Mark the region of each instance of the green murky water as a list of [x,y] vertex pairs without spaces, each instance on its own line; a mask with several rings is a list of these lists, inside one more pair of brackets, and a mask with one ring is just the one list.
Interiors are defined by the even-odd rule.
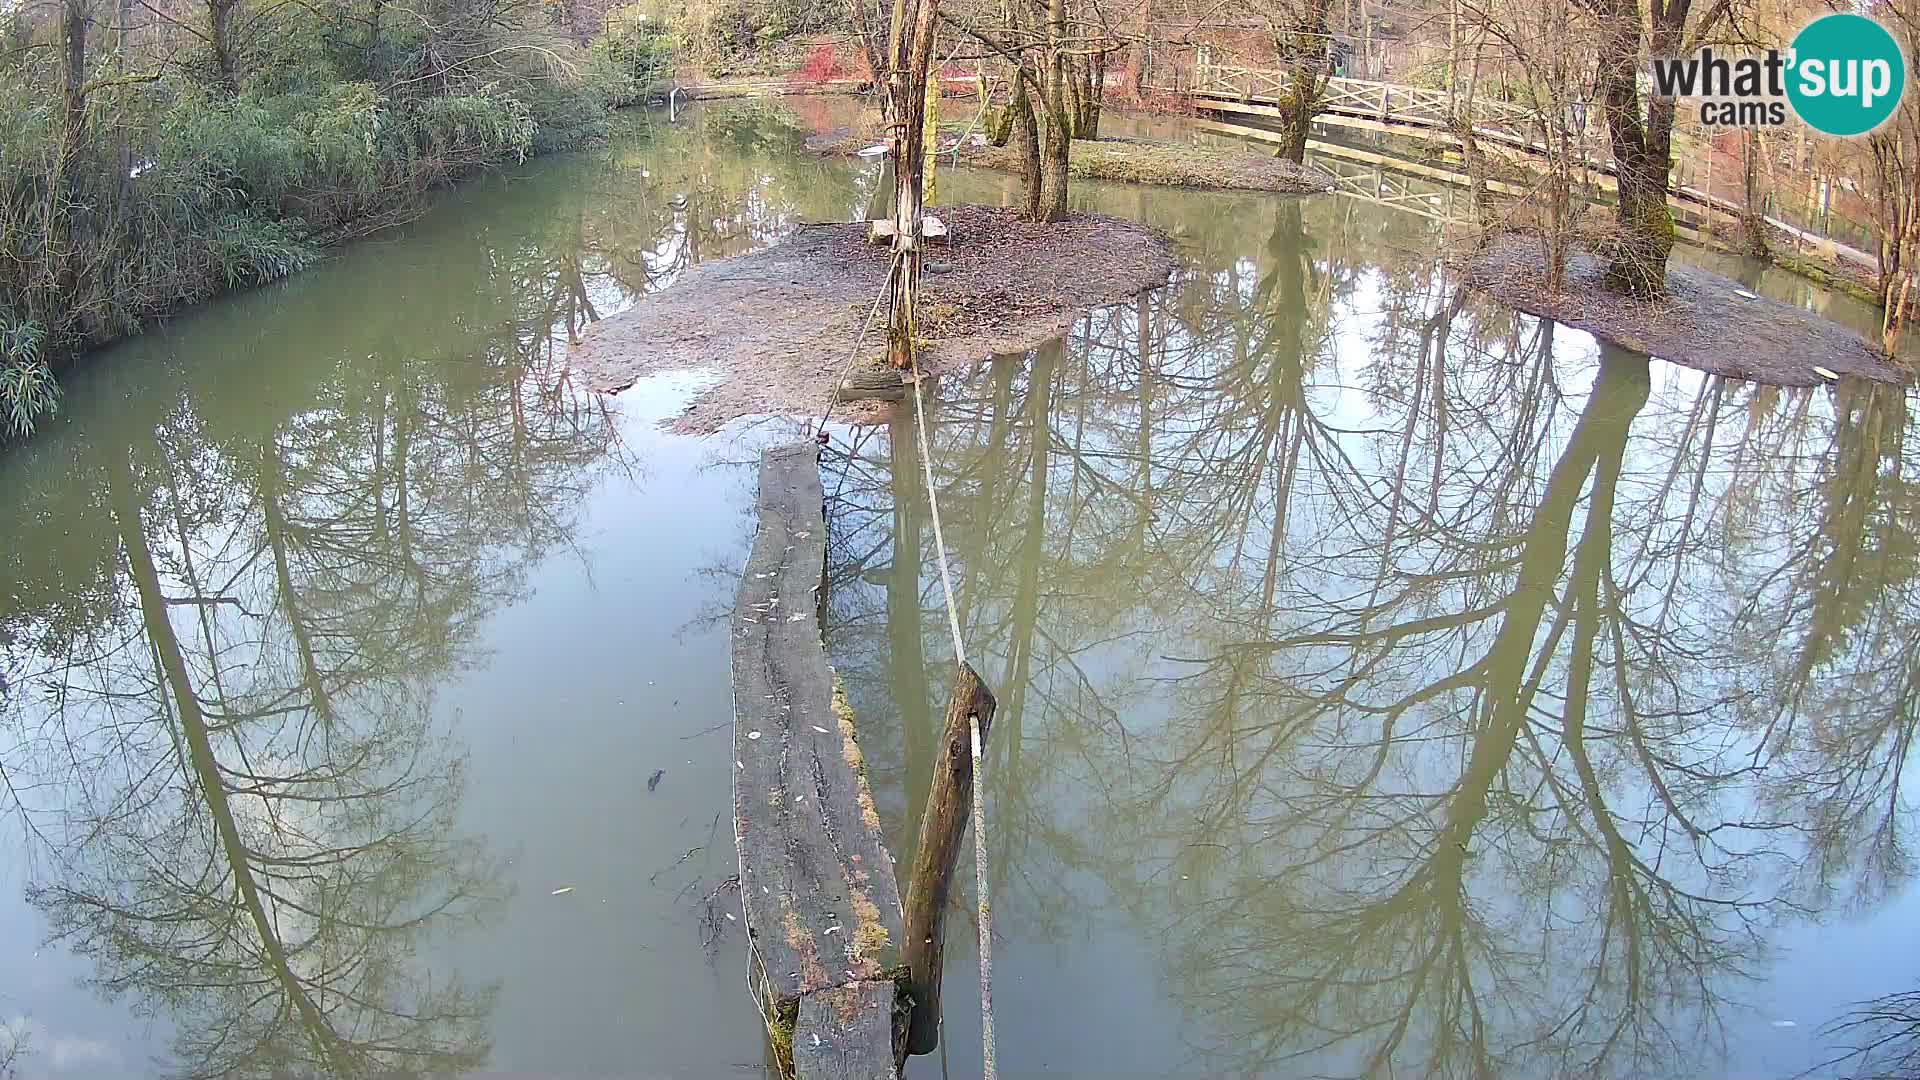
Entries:
[[[929,431],[970,652],[1000,695],[990,783],[1002,1075],[1792,1076],[1833,1051],[1818,1029],[1862,996],[1910,988],[1915,939],[1905,792],[1920,628],[1906,399],[1880,391],[1767,391],[1596,348],[1590,338],[1451,293],[1432,268],[1437,238],[1427,218],[1368,203],[1090,187],[1081,203],[1169,227],[1187,263],[1171,287],[1083,320],[1065,340],[941,382]],[[567,337],[697,262],[769,244],[799,222],[859,214],[878,188],[870,171],[807,157],[762,107],[643,118],[605,151],[544,163],[458,191],[425,219],[287,284],[215,305],[105,356],[74,382],[63,421],[0,464],[11,505],[1,642],[0,1022],[24,1041],[19,1077],[513,1075],[622,1077],[754,1075],[765,1059],[721,880],[731,873],[724,622],[749,531],[753,448],[796,424],[744,424],[706,441],[661,432],[701,376],[655,379],[604,402],[561,378]],[[826,461],[831,520],[829,652],[851,687],[894,851],[905,859],[949,659],[920,466],[906,417],[841,433]],[[978,1073],[970,927],[961,920],[948,977],[948,1072]],[[1005,177],[944,173],[942,198],[999,201]]]

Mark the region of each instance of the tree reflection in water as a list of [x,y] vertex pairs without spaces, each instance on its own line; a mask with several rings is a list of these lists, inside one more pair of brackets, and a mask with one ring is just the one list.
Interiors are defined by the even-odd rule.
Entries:
[[[1774,927],[1888,895],[1911,876],[1900,781],[1915,720],[1915,545],[1905,398],[1895,391],[1773,391],[1680,371],[1470,299],[1433,274],[1420,243],[1321,201],[1267,205],[1268,239],[1258,259],[1228,238],[1245,214],[1187,240],[1199,268],[1135,305],[1094,313],[1063,341],[943,385],[930,434],[968,634],[1000,696],[990,793],[1003,922],[1035,940],[1080,940],[1089,910],[1118,909],[1154,951],[1197,1067],[1215,1075],[1674,1075],[1718,1067],[1729,1022],[1769,962]],[[832,654],[873,726],[924,743],[930,691],[920,641],[941,602],[926,534],[898,527],[923,498],[884,447],[910,445],[906,420],[851,462],[834,504]],[[907,823],[927,765],[882,748],[868,756],[896,827]],[[1055,1048],[1092,1036],[1051,1026],[1032,1036]]]
[[[56,548],[22,543],[60,562],[43,602],[11,611],[4,623],[9,688],[0,725],[9,800],[38,864],[29,897],[58,938],[91,962],[96,985],[158,1018],[173,1035],[171,1074],[183,1077],[450,1075],[487,1064],[495,988],[429,964],[421,954],[457,929],[485,922],[502,896],[497,863],[481,841],[458,830],[465,755],[435,692],[452,674],[480,662],[480,621],[520,597],[527,568],[572,538],[576,511],[598,472],[627,463],[604,405],[563,378],[561,310],[576,283],[526,260],[543,251],[537,243],[471,261],[479,280],[455,277],[443,287],[491,316],[466,353],[438,361],[397,361],[412,343],[391,327],[361,321],[344,354],[361,357],[248,410],[185,397],[159,403],[151,441],[86,443],[38,520],[74,539]],[[235,349],[257,348],[250,325],[234,322]]]

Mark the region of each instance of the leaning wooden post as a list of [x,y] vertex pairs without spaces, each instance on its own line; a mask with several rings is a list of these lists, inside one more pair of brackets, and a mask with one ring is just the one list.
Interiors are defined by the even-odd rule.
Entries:
[[977,718],[984,745],[997,704],[991,691],[970,664],[957,664],[943,732],[935,758],[929,795],[921,821],[905,905],[903,958],[908,969],[908,989],[913,1001],[907,1044],[908,1054],[928,1054],[937,1048],[940,1013],[940,987],[943,963],[943,917],[947,908],[952,880],[971,812],[973,774],[971,720]]

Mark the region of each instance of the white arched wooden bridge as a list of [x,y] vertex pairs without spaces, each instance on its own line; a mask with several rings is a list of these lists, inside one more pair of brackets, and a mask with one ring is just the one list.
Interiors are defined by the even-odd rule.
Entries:
[[[1539,115],[1527,106],[1480,98],[1464,103],[1447,90],[1335,76],[1328,79],[1315,120],[1316,124],[1380,133],[1459,148],[1462,141],[1454,113],[1464,104],[1468,108],[1473,139],[1544,159],[1548,154]],[[1274,131],[1260,121],[1282,118],[1279,102],[1289,97],[1290,75],[1285,71],[1211,63],[1203,54],[1183,86],[1159,86],[1161,91],[1187,96],[1198,110],[1215,118],[1209,129],[1271,140]],[[1614,192],[1613,163],[1599,108],[1580,102],[1565,119],[1592,172],[1590,179],[1601,191]],[[1871,254],[1769,216],[1769,224],[1830,259],[1844,259],[1876,269],[1878,260]],[[1739,221],[1743,207],[1690,186],[1675,184],[1668,197],[1674,208]]]

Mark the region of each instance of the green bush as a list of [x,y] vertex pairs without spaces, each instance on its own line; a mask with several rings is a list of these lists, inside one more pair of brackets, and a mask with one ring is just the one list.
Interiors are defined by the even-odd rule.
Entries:
[[704,64],[722,63],[756,50],[767,50],[787,38],[829,30],[844,29],[844,5],[823,5],[807,0],[689,0],[675,13],[673,27],[687,49]]
[[595,55],[615,76],[627,80],[626,94],[614,99],[621,104],[653,97],[669,89],[678,59],[679,45],[676,38],[650,17],[640,5],[632,4],[609,11],[603,34],[593,47]]
[[208,239],[209,251],[228,288],[260,285],[287,277],[311,264],[318,256],[317,251],[284,222],[243,214],[229,214],[216,223]]
[[59,388],[41,354],[42,329],[35,323],[15,320],[9,313],[0,310],[0,435],[18,438],[30,434],[38,418],[52,413],[57,407],[60,394]]
[[317,100],[288,118],[289,126],[302,139],[304,182],[310,187],[334,189],[356,200],[374,197],[384,179],[379,142],[387,123],[387,104],[374,84],[367,82],[348,82],[329,87]]
[[595,52],[590,54],[574,79],[564,82],[550,80],[531,84],[524,93],[534,126],[530,153],[540,155],[563,151],[606,138],[610,134],[612,109],[642,99],[631,80]]
[[[292,6],[243,44],[240,94],[217,94],[193,63],[157,64],[155,77],[116,83],[111,50],[95,51],[98,81],[75,140],[62,105],[59,49],[0,50],[0,435],[20,436],[58,403],[54,374],[77,353],[136,330],[148,320],[226,291],[280,280],[315,261],[324,242],[358,220],[410,208],[430,189],[487,168],[581,145],[606,135],[612,106],[637,99],[673,70],[674,41],[635,12],[616,11],[603,41],[580,49],[533,15],[519,21],[431,0],[427,12],[392,6],[378,28],[345,7]],[[25,41],[17,14],[0,10],[0,42]],[[195,45],[183,38],[174,56],[191,58]]]
[[524,161],[532,148],[536,125],[528,103],[510,95],[481,93],[439,96],[422,99],[401,113],[405,150],[415,163],[427,166],[427,173],[415,173],[429,184],[455,179],[481,166]]
[[190,186],[202,185],[218,206],[274,206],[303,179],[305,162],[301,140],[280,115],[255,98],[245,97],[223,106],[194,95],[181,99],[164,121],[157,150],[163,173],[171,179],[175,173]]

